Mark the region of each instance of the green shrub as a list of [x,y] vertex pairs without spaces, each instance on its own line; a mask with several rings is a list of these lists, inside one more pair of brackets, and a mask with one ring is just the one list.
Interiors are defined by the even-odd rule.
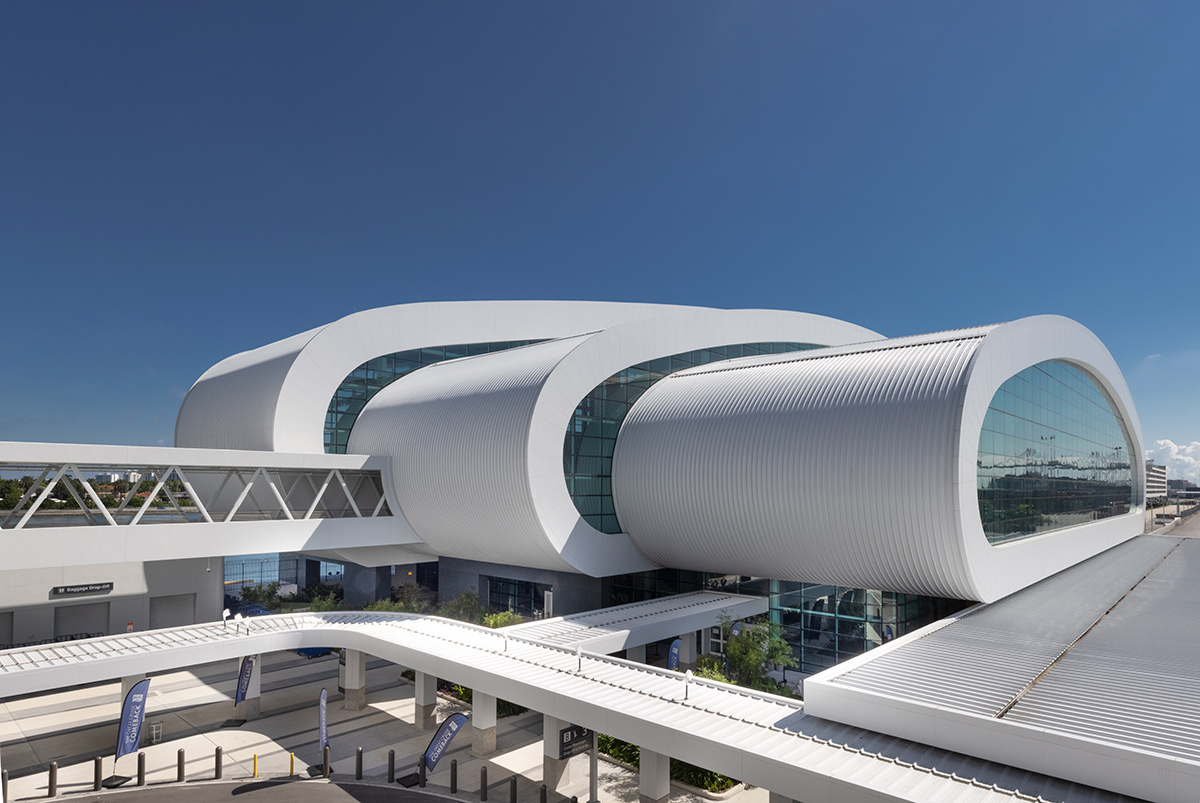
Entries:
[[[445,682],[439,682],[439,690],[453,696],[467,704],[471,704],[473,700],[473,692],[470,688],[457,684],[452,684]],[[498,718],[504,718],[521,714],[526,712],[530,709],[497,697],[496,704],[496,714]]]
[[482,623],[484,626],[495,629],[513,625],[520,624],[524,621],[522,616],[509,609],[510,610],[488,613],[483,616]]
[[481,625],[487,610],[480,600],[478,593],[470,591],[466,591],[443,605],[438,612],[440,616]]
[[345,610],[345,608],[340,598],[330,593],[328,596],[319,596],[312,599],[309,605],[309,610],[315,612],[328,612]]
[[393,589],[390,600],[397,606],[397,612],[422,613],[429,613],[434,608],[429,599],[430,592],[415,583],[407,583]]
[[638,746],[598,732],[597,737],[598,750],[624,763],[635,767],[640,765],[640,750]]
[[[675,759],[670,760],[670,778],[674,780],[713,792],[723,792],[738,784],[736,780],[712,771]],[[640,763],[640,750],[638,746],[604,734],[597,734],[597,743],[599,751],[630,766],[638,767]]]
[[675,759],[670,760],[670,779],[713,792],[723,792],[733,787],[739,781],[709,770]]
[[280,583],[275,581],[263,585],[243,586],[240,591],[240,599],[245,603],[253,603],[260,604],[271,610],[275,610],[279,608],[281,601],[279,593]]

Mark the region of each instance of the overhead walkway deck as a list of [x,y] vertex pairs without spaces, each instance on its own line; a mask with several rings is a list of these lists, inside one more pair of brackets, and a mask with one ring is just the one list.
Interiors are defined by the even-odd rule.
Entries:
[[0,696],[15,695],[266,652],[321,646],[358,650],[474,689],[639,745],[645,749],[703,766],[804,803],[838,800],[949,801],[1074,800],[1081,792],[1089,800],[1117,803],[1123,797],[806,715],[799,701],[751,691],[598,654],[542,643],[519,635],[428,616],[367,613],[319,613],[258,617],[237,623],[199,625],[0,652]]
[[712,626],[723,613],[733,620],[744,619],[767,613],[769,606],[767,597],[753,597],[713,591],[700,591],[516,625],[501,629],[506,633],[539,643],[573,650],[577,647],[596,653],[609,654],[632,647],[651,643]]

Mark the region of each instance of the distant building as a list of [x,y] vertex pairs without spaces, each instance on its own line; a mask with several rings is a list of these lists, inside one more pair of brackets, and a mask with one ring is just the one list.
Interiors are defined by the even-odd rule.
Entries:
[[1165,465],[1157,465],[1150,461],[1146,461],[1146,499],[1167,498],[1167,474]]

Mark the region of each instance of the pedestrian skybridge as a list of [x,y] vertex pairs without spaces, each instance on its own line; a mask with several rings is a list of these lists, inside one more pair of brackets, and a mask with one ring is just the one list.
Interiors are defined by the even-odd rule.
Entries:
[[23,694],[275,651],[322,647],[359,651],[474,689],[476,698],[504,698],[562,721],[576,724],[643,746],[644,762],[672,757],[715,770],[791,800],[966,801],[1067,800],[1085,790],[1091,800],[1115,803],[1125,798],[1021,770],[805,715],[801,702],[579,649],[562,647],[523,635],[521,628],[490,629],[430,616],[362,612],[286,614],[152,631],[0,652],[0,696]]
[[[78,563],[106,563],[220,556],[245,552],[247,543],[255,545],[253,551],[313,551],[347,546],[364,547],[397,546],[416,541],[391,513],[383,491],[387,460],[364,455],[284,454],[275,452],[0,442],[0,475],[22,479],[24,491],[14,509],[0,511],[0,537],[6,542],[6,570],[61,566],[63,555],[72,555]],[[37,539],[17,538],[15,531],[37,529]]]

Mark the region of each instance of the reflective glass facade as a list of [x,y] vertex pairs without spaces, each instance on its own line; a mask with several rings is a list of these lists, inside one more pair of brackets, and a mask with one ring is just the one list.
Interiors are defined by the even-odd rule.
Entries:
[[553,589],[550,585],[499,577],[487,577],[488,596],[486,601],[489,608],[494,611],[512,611],[528,618],[541,618],[544,614],[545,592]]
[[439,346],[398,352],[381,356],[365,362],[348,375],[339,386],[328,407],[324,432],[325,453],[345,454],[350,433],[358,416],[368,401],[384,387],[414,370],[446,360],[505,350],[542,341],[538,340],[521,340]]
[[1106,395],[1086,371],[1062,361],[1046,361],[1026,369],[1005,382],[993,397],[981,432],[978,459],[978,500],[983,529],[990,543],[997,544],[1125,513],[1141,501],[1140,489],[1135,489],[1128,442],[1123,426]]
[[633,366],[609,377],[581,400],[568,425],[564,443],[564,473],[568,491],[575,506],[586,522],[599,531],[612,534],[622,532],[614,508],[611,486],[612,457],[620,425],[635,402],[654,384],[671,373],[708,363],[746,356],[792,352],[823,347],[817,344],[782,342],[737,344],[697,350],[659,358]]
[[[709,588],[768,597],[770,621],[778,625],[782,636],[791,646],[802,673],[814,673],[960,610],[970,604],[964,601],[875,590],[853,589],[829,585],[727,575],[723,576],[675,569],[661,569],[609,578],[608,602],[614,605],[642,601]],[[712,628],[712,650],[721,651],[720,628]]]

